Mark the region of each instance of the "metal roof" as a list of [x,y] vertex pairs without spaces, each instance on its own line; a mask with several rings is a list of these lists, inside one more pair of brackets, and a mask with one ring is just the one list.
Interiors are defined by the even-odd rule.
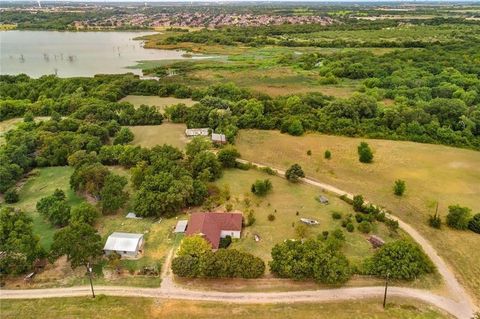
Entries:
[[188,220],[181,220],[177,222],[176,227],[174,231],[174,233],[181,233],[185,232],[186,229],[188,224]]
[[143,234],[125,233],[117,232],[113,232],[108,238],[104,246],[104,250],[117,251],[136,252],[139,245],[140,240],[143,238]]

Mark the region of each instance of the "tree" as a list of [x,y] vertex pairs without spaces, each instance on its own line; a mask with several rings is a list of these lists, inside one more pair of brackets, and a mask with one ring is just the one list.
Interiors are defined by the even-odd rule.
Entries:
[[292,182],[297,182],[300,178],[304,178],[305,176],[305,174],[300,165],[296,164],[293,164],[285,173],[285,175],[286,179]]
[[118,133],[116,134],[114,139],[113,142],[114,145],[121,144],[123,145],[132,142],[134,138],[134,135],[129,128],[125,127],[122,127]]
[[359,161],[363,163],[371,163],[373,160],[373,153],[371,149],[368,144],[369,143],[363,142],[362,141],[358,147],[358,149]]
[[252,184],[251,189],[252,193],[253,193],[258,196],[264,196],[269,192],[271,191],[273,187],[271,181],[268,179],[264,179],[266,180],[256,180],[254,184]]
[[371,232],[372,228],[372,224],[369,222],[365,220],[359,223],[358,227],[357,227],[359,231],[366,234]]
[[296,235],[299,239],[303,239],[307,237],[308,233],[308,228],[305,224],[301,223],[299,223],[295,228],[295,233]]
[[207,253],[211,251],[211,246],[203,237],[199,236],[191,236],[185,237],[182,241],[179,249],[177,253],[178,256],[189,256],[193,257],[198,258]]
[[448,207],[449,211],[449,212],[446,217],[446,222],[448,226],[455,229],[464,230],[468,228],[468,226],[470,218],[470,214],[471,210],[470,209],[466,207],[462,207],[458,205],[452,205]]
[[413,280],[424,274],[431,273],[434,271],[434,265],[421,249],[415,244],[409,241],[403,240],[399,240],[387,243],[375,252],[374,256],[365,262],[365,267],[369,274],[385,277],[388,274],[390,278],[394,279],[409,280]]
[[324,158],[329,160],[330,158],[331,160],[331,151],[327,150],[326,150],[324,154]]
[[468,224],[468,228],[472,231],[480,234],[480,213],[476,214],[475,214],[471,220],[470,220]]
[[66,226],[69,223],[71,215],[71,207],[67,203],[65,199],[65,195],[62,190],[56,189],[53,195],[42,198],[37,202],[36,207],[37,211],[42,215],[48,218],[49,221],[54,225],[60,227]]
[[101,204],[103,213],[112,213],[116,211],[124,206],[128,198],[128,193],[124,189],[128,182],[125,177],[110,173],[105,179],[104,185],[100,192]]
[[356,212],[360,212],[363,211],[364,204],[364,200],[362,195],[355,195],[353,198],[353,207]]
[[93,227],[87,224],[74,223],[58,231],[54,236],[51,250],[53,258],[57,258],[63,255],[67,255],[67,260],[70,262],[72,269],[82,265],[86,267],[102,254],[102,244],[100,236]]
[[12,208],[8,207],[0,207],[0,250],[2,253],[0,260],[0,275],[9,274],[17,275],[28,271],[36,258],[43,253],[39,245],[39,238],[33,234],[33,226],[31,218],[21,211],[16,211]]
[[396,180],[394,186],[394,194],[398,196],[403,196],[404,193],[406,189],[406,185],[405,181],[401,180]]
[[15,203],[19,201],[19,196],[15,188],[10,188],[4,193],[4,197],[5,203],[9,203],[10,204]]
[[180,277],[187,277],[194,278],[200,276],[200,260],[198,257],[194,257],[190,255],[184,255],[173,258],[171,268],[174,274]]
[[192,160],[196,157],[196,155],[204,151],[206,151],[212,148],[212,142],[208,139],[202,136],[197,136],[192,139],[186,146],[186,154],[189,159]]
[[82,203],[78,205],[73,207],[71,211],[70,224],[76,223],[81,224],[85,223],[91,225],[93,225],[95,221],[99,216],[99,214],[96,208],[90,204],[86,203]]
[[193,176],[194,178],[198,178],[204,181],[213,181],[220,177],[222,173],[221,165],[214,153],[207,151],[203,151],[195,155],[195,156],[191,163]]
[[235,167],[237,163],[236,159],[240,157],[240,153],[233,147],[231,146],[227,146],[219,151],[217,155],[218,160],[222,163],[222,166],[226,168],[230,168]]

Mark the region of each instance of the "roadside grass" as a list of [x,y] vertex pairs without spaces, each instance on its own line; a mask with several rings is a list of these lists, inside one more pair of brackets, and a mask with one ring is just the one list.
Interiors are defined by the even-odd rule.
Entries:
[[176,104],[182,103],[188,106],[193,106],[196,102],[189,98],[183,99],[171,97],[148,96],[136,95],[128,95],[122,99],[118,102],[128,102],[132,104],[137,108],[141,106],[142,104],[150,106],[156,106],[157,110],[163,113],[166,107]]
[[[418,230],[432,243],[444,260],[453,266],[461,281],[480,301],[480,252],[477,248],[480,243],[480,237],[473,232],[452,230],[445,226],[440,230],[431,229],[427,223],[428,216],[434,213],[438,201],[440,215],[445,218],[449,205],[458,204],[472,208],[473,213],[480,212],[480,152],[443,146],[408,142],[328,136],[314,133],[298,137],[282,134],[277,131],[241,130],[236,140],[236,146],[243,158],[281,169],[285,169],[294,163],[300,164],[307,175],[355,194],[362,194],[368,200],[385,207]],[[360,141],[367,141],[373,149],[375,157],[373,164],[363,164],[358,161],[357,148]],[[400,199],[393,194],[393,184],[396,179],[406,180],[407,189],[406,194]],[[323,159],[325,150],[331,150],[332,160]],[[307,156],[307,150],[311,150],[312,156]]]
[[167,318],[176,319],[191,318],[234,317],[238,319],[263,318],[268,319],[275,315],[284,318],[298,319],[311,318],[323,318],[348,319],[352,318],[401,319],[429,319],[452,318],[451,316],[431,306],[413,300],[396,298],[390,298],[387,307],[383,309],[380,300],[369,299],[340,302],[316,303],[288,303],[266,304],[238,304],[215,302],[185,301],[134,297],[115,297],[100,295],[94,299],[87,297],[36,299],[32,300],[2,300],[0,307],[2,318],[6,319],[15,318],[36,318],[44,316],[55,318],[116,318],[121,319],[140,318]]
[[164,123],[160,125],[150,126],[129,126],[130,130],[134,133],[134,139],[132,144],[150,148],[158,145],[169,144],[173,146],[178,148],[183,149],[188,142],[188,140],[185,134],[186,125],[184,124]]
[[28,213],[33,220],[33,229],[35,234],[39,236],[41,245],[48,250],[53,240],[53,236],[56,230],[47,220],[36,211],[36,204],[41,198],[52,195],[54,191],[58,188],[64,191],[66,196],[67,202],[72,206],[80,204],[84,200],[72,191],[69,184],[71,174],[73,173],[73,168],[67,166],[63,167],[51,167],[35,169],[28,174],[25,181],[20,182],[19,190],[20,202],[10,205]]

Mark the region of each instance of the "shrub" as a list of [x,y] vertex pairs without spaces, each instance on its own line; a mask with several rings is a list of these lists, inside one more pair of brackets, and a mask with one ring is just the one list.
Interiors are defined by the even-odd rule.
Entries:
[[114,146],[115,145],[120,144],[127,144],[133,141],[134,137],[134,135],[129,128],[125,127],[122,127],[119,132],[117,132],[113,141]]
[[271,181],[268,179],[264,179],[266,180],[256,180],[254,184],[252,184],[251,188],[251,192],[258,196],[264,196],[269,192],[271,191],[273,186],[272,185]]
[[14,188],[10,188],[4,193],[4,197],[5,203],[9,203],[10,204],[15,203],[19,201],[19,196],[17,192]]
[[342,214],[338,212],[332,212],[332,218],[336,220],[340,219],[342,218]]
[[355,195],[353,198],[353,207],[356,212],[360,212],[363,211],[364,200],[362,195]]
[[453,205],[449,206],[449,213],[448,213],[446,218],[446,222],[448,226],[455,229],[464,230],[468,228],[469,221],[470,217],[470,209],[466,207],[462,207],[458,205]]
[[396,180],[394,184],[394,194],[398,196],[403,196],[404,193],[406,189],[406,185],[405,181],[401,180]]
[[430,215],[428,221],[430,226],[434,228],[439,229],[441,228],[441,224],[442,222],[440,216],[439,217],[438,213],[433,214],[435,215]]
[[472,219],[469,221],[468,228],[472,231],[480,234],[480,213],[474,215]]
[[232,239],[230,235],[228,235],[224,238],[221,238],[219,244],[219,248],[228,248],[230,245],[232,241]]
[[277,175],[276,171],[269,167],[264,167],[260,169],[262,170],[260,171],[262,171],[268,174],[269,175],[273,175],[271,176]]
[[219,160],[223,167],[230,168],[234,167],[238,164],[237,163],[236,159],[240,157],[240,153],[233,147],[231,146],[227,146],[219,151],[217,155],[218,160]]
[[416,244],[403,240],[399,240],[393,242],[387,243],[380,248],[374,255],[374,256],[365,262],[365,268],[369,274],[383,277],[389,274],[390,278],[394,279],[409,280],[413,280],[424,274],[434,272],[434,266],[432,263],[422,250]]
[[399,225],[398,221],[389,218],[385,218],[385,223],[387,227],[388,227],[391,232],[396,232],[398,230],[399,226]]
[[245,226],[247,227],[253,225],[255,223],[256,219],[254,215],[254,213],[251,209],[250,211],[247,215]]
[[307,155],[310,156],[312,155],[312,151],[311,150],[307,150]]
[[373,153],[371,149],[368,144],[369,143],[363,142],[361,142],[357,149],[359,157],[359,161],[363,163],[371,163],[373,160]]
[[305,174],[300,165],[296,164],[293,164],[285,173],[285,175],[286,179],[292,182],[297,182],[300,178],[304,178],[305,176]]
[[366,221],[362,221],[357,227],[360,232],[365,233],[370,233],[372,229],[372,224],[370,222]]
[[275,216],[274,214],[269,214],[267,218],[268,218],[269,221],[274,221],[276,217]]
[[324,154],[324,158],[329,160],[330,158],[331,160],[331,152],[330,150],[326,150]]
[[348,232],[352,232],[354,231],[354,227],[353,223],[347,223],[346,226],[346,228]]

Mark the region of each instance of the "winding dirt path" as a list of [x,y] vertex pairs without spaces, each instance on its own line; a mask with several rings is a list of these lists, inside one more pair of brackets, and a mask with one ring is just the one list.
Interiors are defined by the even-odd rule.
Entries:
[[[95,291],[102,294],[116,296],[130,296],[188,300],[213,301],[236,303],[249,303],[253,304],[264,303],[326,302],[379,297],[383,296],[384,286],[328,289],[309,291],[279,292],[224,292],[189,290],[175,284],[170,270],[170,266],[174,251],[172,249],[169,253],[162,269],[162,283],[160,288],[146,288],[111,286],[96,286]],[[413,228],[395,216],[388,216],[399,222],[400,227],[422,246],[425,252],[433,261],[444,280],[449,296],[445,297],[426,290],[401,287],[389,287],[388,296],[416,299],[433,305],[453,315],[458,318],[465,319],[471,318],[476,308],[471,298],[457,280],[451,269],[442,259],[428,241]],[[89,285],[79,287],[38,289],[10,290],[0,290],[0,299],[18,299],[64,297],[87,296],[91,294]],[[325,184],[310,178],[302,178],[303,182],[320,188],[337,195],[346,195],[352,199],[353,195],[331,185]],[[239,160],[240,162],[253,164],[259,167],[266,167],[261,164]],[[274,169],[279,176],[284,176],[285,171]]]

